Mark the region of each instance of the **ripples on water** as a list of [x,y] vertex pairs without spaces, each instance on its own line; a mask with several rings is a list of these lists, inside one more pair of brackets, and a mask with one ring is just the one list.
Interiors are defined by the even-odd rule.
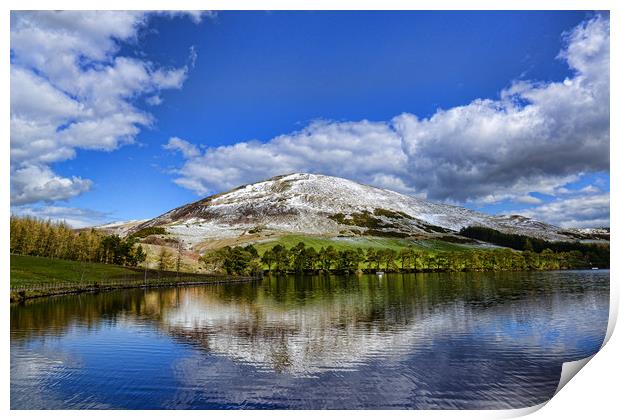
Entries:
[[592,272],[430,274],[346,277],[265,278],[262,282],[173,289],[133,290],[42,299],[11,307],[11,408],[32,408],[423,408],[520,408],[544,402],[554,394],[563,362],[586,357],[598,351],[606,331],[609,301],[609,271]]

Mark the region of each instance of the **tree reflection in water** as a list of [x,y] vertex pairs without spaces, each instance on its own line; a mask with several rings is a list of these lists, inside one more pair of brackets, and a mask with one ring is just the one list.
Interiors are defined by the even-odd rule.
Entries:
[[[479,407],[481,401],[493,400],[496,406],[513,406],[508,399],[512,394],[499,392],[491,383],[511,384],[502,370],[508,367],[527,381],[538,381],[545,386],[537,391],[543,396],[528,395],[515,405],[545,400],[552,395],[562,362],[588,356],[599,348],[605,333],[608,305],[609,272],[548,272],[543,273],[438,273],[351,277],[269,277],[260,282],[171,289],[127,290],[91,295],[79,295],[42,299],[11,307],[11,329],[12,353],[19,351],[19,345],[43,337],[62,337],[75,329],[93,331],[120,326],[148,328],[166,335],[176,342],[208,357],[219,357],[248,368],[247,377],[235,377],[230,381],[246,385],[252,383],[252,375],[281,375],[291,381],[322,380],[338,371],[353,378],[362,373],[373,381],[373,392],[389,381],[388,370],[398,369],[393,375],[407,374],[409,400],[397,402],[406,407]],[[183,373],[183,386],[198,389],[202,379],[196,368]],[[382,407],[380,391],[369,405]],[[352,389],[365,384],[346,383]]]

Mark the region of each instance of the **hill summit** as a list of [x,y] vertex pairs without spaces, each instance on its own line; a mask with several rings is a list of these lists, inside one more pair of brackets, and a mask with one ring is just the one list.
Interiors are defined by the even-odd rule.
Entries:
[[184,240],[188,245],[192,246],[208,241],[245,238],[249,241],[285,234],[297,234],[327,236],[367,236],[412,238],[454,235],[461,229],[468,226],[479,226],[488,227],[506,233],[515,233],[550,240],[562,240],[573,239],[571,232],[521,216],[493,216],[460,207],[436,203],[389,190],[374,187],[337,177],[306,173],[293,173],[238,187],[228,192],[213,195],[192,203],[174,209],[153,219],[131,227],[129,233],[152,227],[163,227],[169,233]]

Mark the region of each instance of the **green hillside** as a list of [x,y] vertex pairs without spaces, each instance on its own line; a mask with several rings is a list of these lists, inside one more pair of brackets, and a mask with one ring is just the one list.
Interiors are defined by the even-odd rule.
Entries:
[[473,248],[472,245],[457,244],[434,239],[418,240],[412,240],[397,238],[357,237],[325,237],[301,235],[287,235],[267,240],[253,244],[261,256],[265,250],[270,249],[277,244],[290,248],[302,242],[308,247],[314,247],[317,251],[322,247],[333,246],[336,250],[341,250],[361,248],[365,249],[370,248],[386,248],[393,249],[397,251],[412,245],[416,248],[429,252],[454,251],[465,251]]
[[54,284],[59,282],[70,283],[79,283],[101,281],[106,279],[117,278],[121,278],[125,276],[136,276],[136,271],[124,267],[109,264],[91,263],[32,256],[10,255],[10,281],[11,287],[17,287],[21,286]]
[[10,271],[11,301],[19,301],[29,298],[56,294],[114,289],[132,287],[142,287],[173,286],[181,284],[202,284],[216,282],[226,282],[249,281],[251,277],[229,276],[183,272],[178,273],[170,271],[149,270],[145,280],[144,271],[138,268],[128,268],[121,266],[109,264],[91,263],[32,256],[10,255]]

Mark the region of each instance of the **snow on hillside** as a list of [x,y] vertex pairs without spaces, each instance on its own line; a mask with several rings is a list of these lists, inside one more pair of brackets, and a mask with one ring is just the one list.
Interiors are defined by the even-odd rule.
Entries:
[[603,235],[609,235],[611,229],[602,227],[600,228],[579,228],[571,229],[578,233],[586,234]]
[[303,173],[295,173],[240,187],[228,192],[215,195],[175,209],[145,223],[135,226],[134,230],[151,226],[164,226],[173,235],[178,236],[191,245],[210,239],[233,238],[246,234],[265,231],[325,235],[352,234],[370,234],[374,231],[388,232],[406,235],[419,235],[455,232],[464,227],[474,225],[488,227],[509,233],[518,233],[553,240],[568,239],[560,228],[520,216],[492,216],[460,207],[435,203],[392,191],[373,187],[336,177]]
[[101,230],[106,232],[110,234],[114,234],[122,236],[126,235],[130,230],[139,225],[148,221],[148,219],[144,219],[142,220],[116,221],[101,225],[93,226],[94,229]]

